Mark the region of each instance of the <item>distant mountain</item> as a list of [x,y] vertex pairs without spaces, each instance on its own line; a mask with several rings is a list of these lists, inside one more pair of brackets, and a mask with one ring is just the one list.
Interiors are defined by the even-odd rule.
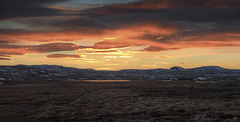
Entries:
[[219,66],[202,66],[204,67],[192,68],[192,70],[226,70],[226,69]]
[[170,70],[184,70],[184,68],[177,66],[173,66],[175,67],[170,68]]
[[207,66],[195,68],[187,69],[180,67],[176,66],[169,69],[149,69],[145,70],[133,69],[129,69],[117,71],[97,71],[93,69],[79,69],[70,67],[66,67],[55,65],[17,65],[15,66],[0,66],[0,81],[9,81],[14,80],[18,81],[27,80],[31,81],[38,80],[66,80],[70,81],[75,80],[200,80],[223,81],[240,81],[240,70],[227,69],[216,66]]

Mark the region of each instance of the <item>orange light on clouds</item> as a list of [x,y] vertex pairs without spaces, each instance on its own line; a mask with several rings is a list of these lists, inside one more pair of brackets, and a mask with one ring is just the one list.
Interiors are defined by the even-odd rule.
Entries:
[[[67,5],[57,2],[40,1],[32,3],[30,0],[28,5],[22,4],[16,7],[14,13],[10,11],[0,17],[0,63],[3,65],[30,64],[52,64],[76,67],[79,68],[91,68],[105,70],[136,69],[161,68],[169,68],[176,65],[187,67],[195,67],[205,65],[216,65],[223,66],[227,68],[239,68],[240,46],[239,11],[236,11],[240,8],[239,0],[202,0],[198,1],[184,0],[137,0],[139,1],[124,2],[118,1],[115,5],[114,2],[108,1],[109,4],[94,4],[94,2],[85,1],[85,5],[78,1],[76,6],[73,1],[68,1]],[[31,7],[39,9],[39,11],[24,11],[26,8],[31,9]]]

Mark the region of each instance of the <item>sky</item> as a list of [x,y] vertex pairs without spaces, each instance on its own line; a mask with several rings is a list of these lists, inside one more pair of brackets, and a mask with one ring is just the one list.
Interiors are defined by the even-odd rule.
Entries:
[[0,9],[0,65],[15,65],[19,64],[30,65],[39,65],[43,64],[54,65],[60,65],[69,67],[84,68],[90,68],[98,70],[144,69],[169,68],[176,66],[180,66],[184,68],[189,68],[214,65],[232,69],[240,69],[240,0],[1,0]]

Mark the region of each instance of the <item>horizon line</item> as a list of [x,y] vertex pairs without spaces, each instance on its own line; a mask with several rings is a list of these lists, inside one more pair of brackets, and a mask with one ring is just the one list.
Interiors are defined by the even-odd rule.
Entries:
[[36,64],[32,65],[18,64],[16,65],[0,65],[1,66],[22,66],[20,65],[25,66],[39,66],[43,65],[52,66],[60,66],[68,68],[84,69],[91,69],[97,71],[115,71],[130,70],[149,70],[160,69],[164,69],[169,70],[174,67],[178,67],[184,69],[192,69],[206,67],[218,67],[224,69],[239,70],[240,70],[240,69],[236,69],[221,67],[223,66],[213,65],[208,65],[193,67],[189,68],[185,68],[180,66],[173,66],[167,69],[168,68],[157,68],[141,69],[128,69],[112,70],[97,70],[97,67],[96,69],[94,68],[80,68],[68,66],[60,65],[43,64],[41,64],[37,65],[39,64],[34,65]]

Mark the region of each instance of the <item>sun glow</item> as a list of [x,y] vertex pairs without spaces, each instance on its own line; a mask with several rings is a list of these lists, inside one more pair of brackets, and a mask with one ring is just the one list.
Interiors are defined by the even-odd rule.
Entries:
[[[239,4],[236,4],[236,0],[224,0],[218,1],[214,0],[197,2],[193,1],[186,4],[185,0],[175,2],[164,0],[124,0],[124,2],[119,0],[109,1],[97,0],[83,1],[64,1],[60,0],[48,1],[38,1],[18,2],[15,0],[18,4],[14,7],[14,11],[11,10],[13,7],[9,5],[1,9],[7,12],[0,17],[0,61],[1,65],[32,64],[52,64],[77,67],[78,68],[91,68],[96,69],[107,68],[111,70],[149,68],[168,68],[177,65],[185,67],[194,67],[210,65],[216,65],[228,68],[240,68],[239,62],[240,52],[240,44],[239,13],[238,15]],[[11,3],[6,1],[10,5],[14,5]]]

